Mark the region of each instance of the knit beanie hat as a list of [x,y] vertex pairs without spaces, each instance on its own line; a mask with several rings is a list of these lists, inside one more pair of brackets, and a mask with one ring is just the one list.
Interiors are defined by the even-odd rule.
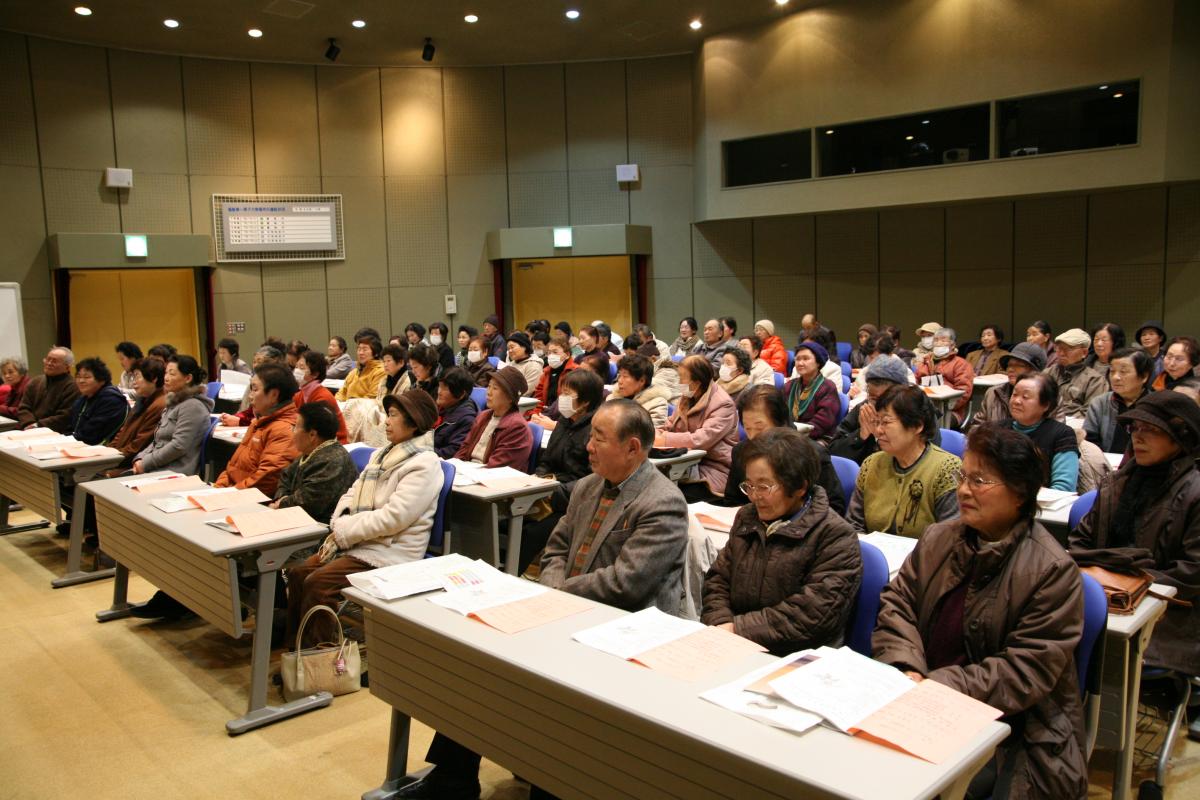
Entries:
[[871,336],[875,336],[878,332],[878,329],[873,324],[865,323],[858,328],[858,333],[861,333],[865,331]]
[[524,331],[515,331],[508,336],[506,341],[516,343],[523,348],[527,355],[531,355],[533,352],[532,344],[529,336]]
[[383,402],[385,411],[397,406],[411,421],[415,427],[415,435],[420,436],[433,428],[436,423],[438,415],[436,405],[430,395],[422,389],[413,389],[398,396],[390,394],[385,395]]
[[492,375],[491,380],[498,383],[499,387],[507,393],[515,407],[519,399],[528,389],[528,385],[522,371],[510,365],[499,370]]
[[878,357],[866,367],[866,381],[884,381],[904,385],[908,384],[909,369],[897,358]]
[[771,336],[775,335],[775,327],[772,321],[768,319],[764,319],[756,322],[754,327],[761,327],[766,330],[768,335]]
[[498,329],[501,327],[499,319],[497,315],[489,315],[484,319],[483,324],[485,325],[489,324]]
[[827,350],[821,344],[811,341],[807,341],[800,344],[797,349],[808,349],[814,356],[817,362],[818,369],[823,368],[829,359]]
[[999,361],[1000,367],[1006,369],[1011,358],[1015,358],[1030,364],[1035,370],[1040,371],[1046,368],[1046,352],[1040,346],[1027,342],[1020,342],[1013,347],[1009,354],[1002,356]]

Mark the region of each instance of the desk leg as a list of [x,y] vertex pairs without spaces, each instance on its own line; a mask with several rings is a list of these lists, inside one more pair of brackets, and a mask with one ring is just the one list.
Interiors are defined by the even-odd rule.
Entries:
[[[274,593],[278,572],[277,567],[270,569],[260,569],[258,576],[258,593],[252,651],[250,700],[247,713],[241,717],[226,722],[226,730],[229,735],[234,736],[308,711],[327,706],[332,702],[332,695],[327,692],[317,692],[279,706],[267,705],[268,672],[271,653],[271,632],[274,613]],[[263,560],[269,560],[278,565],[285,559],[275,559],[275,553],[265,553],[260,556],[260,567]]]
[[409,745],[410,717],[393,708],[392,710],[387,769],[384,782],[377,788],[365,792],[362,796],[362,800],[391,800],[401,788],[422,778],[431,771],[433,767],[425,768],[413,773],[407,773],[407,757]]
[[505,553],[505,560],[504,571],[511,575],[519,576],[519,560],[522,542],[523,522],[523,515],[514,515],[509,520],[507,547]]
[[74,490],[72,505],[73,509],[68,550],[67,570],[64,575],[51,581],[52,588],[62,588],[114,576],[115,570],[110,568],[91,571],[81,570],[82,551],[84,534],[83,526],[86,515],[86,505],[88,498],[84,483],[76,483]]
[[101,623],[129,617],[131,609],[135,607],[127,602],[127,595],[129,572],[128,567],[117,562],[114,574],[114,582],[113,601],[110,608],[96,613],[97,620]]
[[50,522],[46,520],[42,520],[35,522],[18,525],[9,525],[8,522],[10,511],[15,510],[16,504],[7,496],[0,495],[0,536],[18,532],[42,529],[50,526]]
[[1125,678],[1125,696],[1124,724],[1116,756],[1112,794],[1113,800],[1125,800],[1129,795],[1132,779],[1135,741],[1144,650],[1149,641],[1154,625],[1148,623],[1136,637],[1130,639],[1128,643],[1127,670]]

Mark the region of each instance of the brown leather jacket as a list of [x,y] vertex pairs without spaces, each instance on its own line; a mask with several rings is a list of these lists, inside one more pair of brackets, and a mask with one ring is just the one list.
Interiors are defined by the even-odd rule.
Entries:
[[773,654],[784,655],[800,649],[841,645],[852,605],[863,575],[859,542],[852,526],[830,508],[823,487],[814,487],[810,505],[799,518],[780,527],[769,536],[752,503],[739,510],[727,542],[708,571],[704,582],[702,622],[714,626],[732,622],[736,633],[769,649]]
[[1156,625],[1146,656],[1147,663],[1178,670],[1189,675],[1200,675],[1200,473],[1189,455],[1181,455],[1172,465],[1167,480],[1162,483],[1147,509],[1135,521],[1136,537],[1132,546],[1119,548],[1108,545],[1108,536],[1120,496],[1136,465],[1130,458],[1117,473],[1107,475],[1101,483],[1094,507],[1069,537],[1070,552],[1080,564],[1098,564],[1107,568],[1140,567],[1146,569],[1157,582],[1177,587],[1177,599],[1192,601],[1192,608],[1170,605],[1166,614]]
[[[1037,522],[1020,522],[1005,541],[980,548],[977,536],[959,518],[929,526],[895,579],[882,591],[880,612],[872,643],[875,659],[902,669],[915,671],[1001,710],[1013,732],[997,752],[995,797],[1068,799],[1085,797],[1088,789],[1082,710],[1074,654],[1082,633],[1083,607],[1081,580],[1075,564],[1053,537]],[[941,599],[965,579],[970,581],[963,614],[963,635],[969,664],[928,670],[925,654]]]

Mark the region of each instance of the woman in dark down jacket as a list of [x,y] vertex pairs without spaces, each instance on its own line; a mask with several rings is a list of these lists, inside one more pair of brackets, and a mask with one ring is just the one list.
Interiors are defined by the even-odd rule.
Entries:
[[444,373],[438,385],[436,403],[440,417],[440,422],[434,430],[434,452],[441,458],[453,457],[469,433],[474,423],[478,410],[471,396],[474,383],[470,376],[463,368],[453,367]]

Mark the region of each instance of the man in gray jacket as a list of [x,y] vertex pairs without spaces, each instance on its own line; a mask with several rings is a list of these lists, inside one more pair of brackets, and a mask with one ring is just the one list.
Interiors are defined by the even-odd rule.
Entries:
[[736,347],[736,342],[724,338],[724,327],[721,322],[715,319],[710,319],[704,325],[702,332],[702,340],[692,349],[691,354],[700,355],[708,359],[713,367],[714,373],[719,372],[724,352],[732,347]]
[[[654,606],[675,615],[682,599],[682,576],[688,533],[687,507],[680,489],[647,461],[655,430],[648,412],[631,400],[619,400],[603,403],[593,417],[588,452],[593,473],[577,482],[566,512],[550,536],[541,564],[540,583],[630,611]],[[479,798],[478,771],[481,757],[443,734],[435,735],[426,759],[437,766],[424,779],[400,789],[395,798],[453,800]],[[530,799],[549,796],[534,786]]]

